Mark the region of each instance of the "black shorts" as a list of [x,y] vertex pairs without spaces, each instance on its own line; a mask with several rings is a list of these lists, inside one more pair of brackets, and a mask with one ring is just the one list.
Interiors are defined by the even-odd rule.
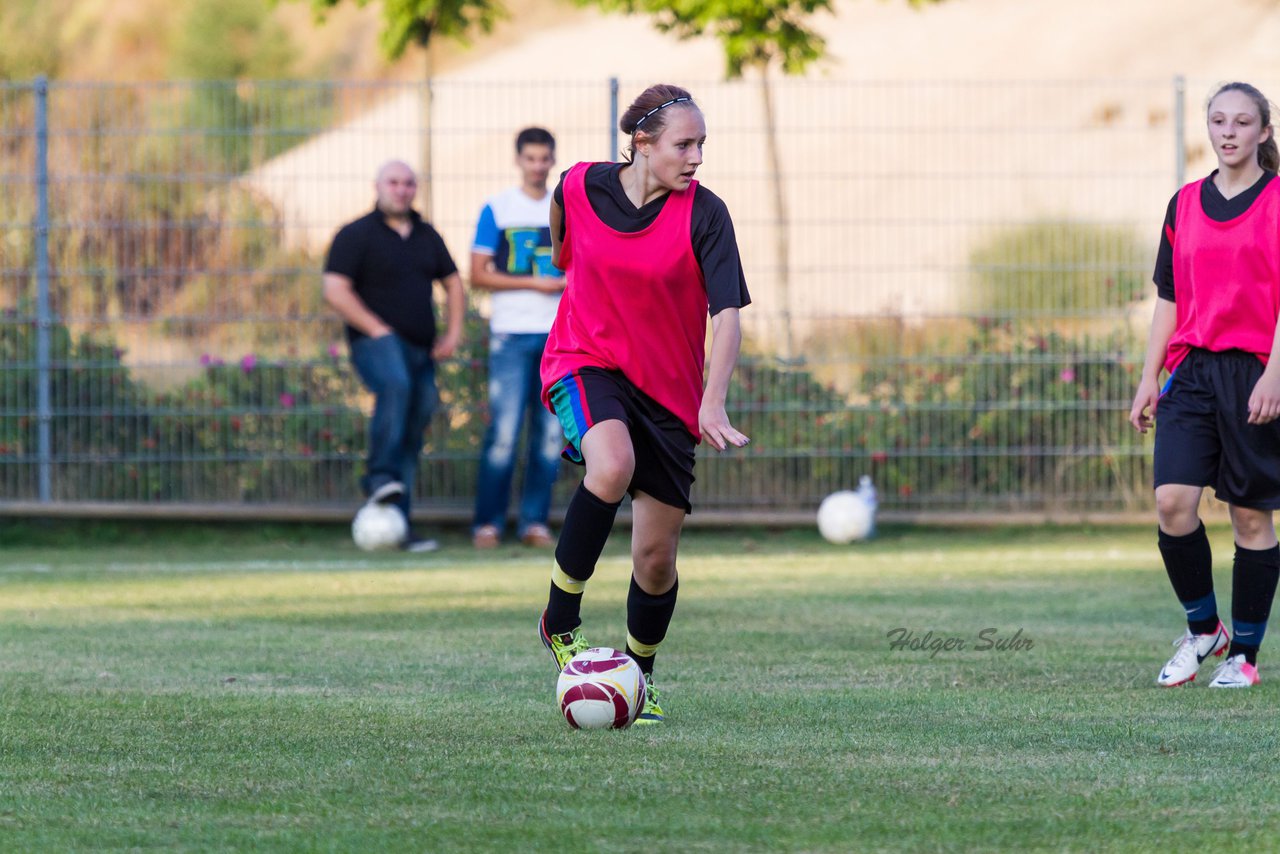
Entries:
[[1177,484],[1214,488],[1219,501],[1246,508],[1271,511],[1280,507],[1280,419],[1263,425],[1248,425],[1248,400],[1264,368],[1257,356],[1237,350],[1218,352],[1193,349],[1174,370],[1163,390],[1156,408],[1154,467],[1154,485]]
[[620,420],[628,426],[634,450],[635,468],[628,492],[634,498],[637,491],[650,495],[665,504],[691,512],[690,493],[693,485],[696,441],[676,416],[641,391],[620,372],[586,367],[561,379],[551,389],[548,397],[569,442],[563,455],[569,461],[582,464],[580,441],[592,426],[606,420]]

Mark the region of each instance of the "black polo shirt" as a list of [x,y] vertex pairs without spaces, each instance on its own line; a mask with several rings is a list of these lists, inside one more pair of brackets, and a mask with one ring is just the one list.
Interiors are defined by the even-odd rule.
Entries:
[[[433,283],[458,271],[440,235],[415,211],[409,212],[413,225],[409,238],[403,238],[386,223],[381,212],[376,210],[344,226],[335,236],[326,260],[325,271],[342,275],[352,280],[355,290],[367,307],[406,340],[429,349],[434,343],[436,329],[432,290]],[[364,337],[362,332],[347,325],[348,341]]]

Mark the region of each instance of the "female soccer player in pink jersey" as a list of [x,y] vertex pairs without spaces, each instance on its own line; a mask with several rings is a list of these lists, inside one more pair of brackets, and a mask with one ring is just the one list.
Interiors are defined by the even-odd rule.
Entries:
[[[630,159],[622,163],[579,163],[564,173],[550,209],[554,264],[566,273],[567,285],[545,348],[541,370],[544,403],[557,414],[568,440],[566,456],[585,465],[585,477],[570,501],[556,551],[548,605],[539,622],[539,636],[561,669],[575,653],[589,647],[580,630],[579,605],[625,495],[631,494],[633,571],[627,604],[627,651],[644,670],[649,689],[639,723],[660,723],[664,718],[652,680],[654,655],[667,632],[677,597],[677,547],[685,515],[689,512],[696,444],[704,439],[718,451],[746,445],[748,438],[731,425],[725,409],[727,389],[740,349],[739,309],[750,303],[731,219],[723,202],[694,179],[707,133],[704,117],[687,90],[658,84],[644,91],[621,117],[620,129],[630,136]],[[704,365],[707,314],[713,330],[709,365]]]
[[[1228,653],[1210,683],[1210,687],[1249,687],[1259,681],[1256,659],[1280,575],[1280,555],[1272,515],[1280,503],[1280,337],[1280,181],[1275,180],[1280,161],[1267,100],[1255,87],[1234,81],[1221,87],[1207,104],[1208,133],[1217,156],[1217,168],[1207,177],[1184,186],[1169,203],[1154,277],[1158,294],[1144,366],[1128,420],[1143,433],[1156,421],[1154,476],[1160,551],[1175,593],[1187,614],[1188,628],[1156,681],[1162,687],[1189,683],[1206,657]],[[1197,510],[1206,485],[1229,507],[1235,543],[1231,638],[1219,618],[1213,587],[1210,544]],[[1162,367],[1170,373],[1162,390],[1158,382]]]

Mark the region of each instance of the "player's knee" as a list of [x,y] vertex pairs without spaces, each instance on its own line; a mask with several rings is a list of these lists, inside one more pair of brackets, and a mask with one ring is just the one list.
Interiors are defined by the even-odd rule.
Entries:
[[619,501],[625,495],[634,473],[634,460],[629,458],[612,457],[590,462],[585,479],[588,489],[602,500],[609,502]]
[[1268,540],[1274,537],[1274,525],[1272,514],[1268,512],[1235,507],[1231,513],[1232,526],[1236,541],[1247,548],[1251,547],[1252,543],[1259,540]]
[[669,588],[674,581],[676,573],[676,547],[674,543],[654,543],[633,550],[634,573],[642,587],[651,591],[656,590],[660,591]]
[[1198,501],[1193,501],[1180,491],[1168,491],[1156,490],[1156,506],[1157,516],[1161,529],[1172,535],[1180,535],[1189,533],[1198,527]]

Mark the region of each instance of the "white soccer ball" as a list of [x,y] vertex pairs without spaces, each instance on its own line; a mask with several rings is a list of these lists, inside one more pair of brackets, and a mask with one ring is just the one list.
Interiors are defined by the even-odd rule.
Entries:
[[565,667],[558,678],[556,690],[557,705],[569,725],[576,729],[623,729],[629,727],[638,717],[643,708],[646,690],[644,675],[637,663],[624,652],[609,648],[590,648],[574,656]]
[[819,531],[823,538],[834,544],[847,544],[854,541],[866,539],[871,533],[874,523],[875,505],[863,495],[851,490],[842,490],[828,495],[820,504],[817,515],[817,523]]
[[352,521],[352,536],[355,543],[361,550],[370,551],[393,548],[399,546],[407,536],[408,526],[404,514],[397,506],[377,503],[368,503],[361,507]]

